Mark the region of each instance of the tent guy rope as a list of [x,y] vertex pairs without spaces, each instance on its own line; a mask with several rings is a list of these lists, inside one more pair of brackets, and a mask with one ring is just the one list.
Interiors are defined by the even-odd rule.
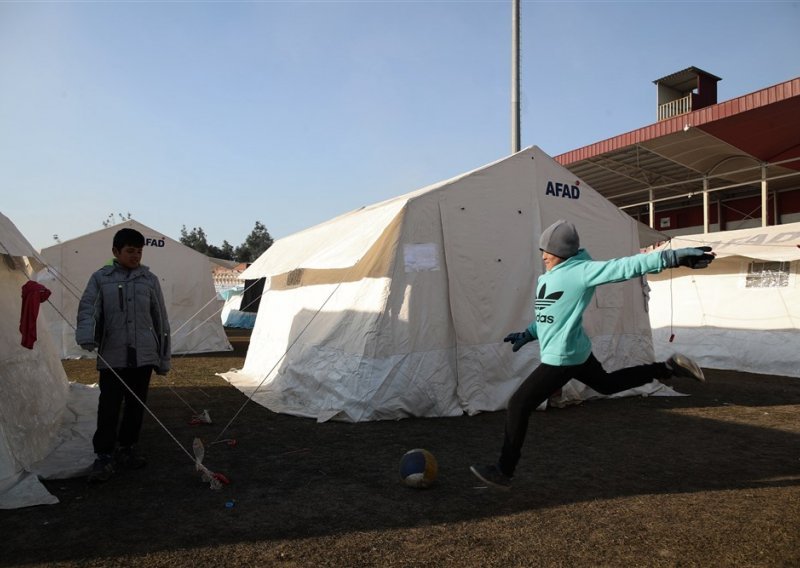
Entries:
[[[96,355],[109,369],[115,377],[143,408],[167,434],[195,465],[197,470],[201,471],[203,481],[210,483],[211,489],[220,489],[222,485],[230,482],[223,474],[215,473],[202,464],[202,458],[198,459],[198,457],[189,452],[166,425],[158,417],[146,403],[142,401],[100,354],[96,352]],[[47,301],[73,331],[76,331],[76,327],[48,300]],[[7,246],[0,240],[0,245],[8,256],[12,256]],[[27,271],[23,271],[26,277],[29,281],[33,281]],[[61,276],[56,276],[56,280],[63,284]],[[57,271],[51,273],[55,275]],[[64,287],[69,289],[69,285]]]

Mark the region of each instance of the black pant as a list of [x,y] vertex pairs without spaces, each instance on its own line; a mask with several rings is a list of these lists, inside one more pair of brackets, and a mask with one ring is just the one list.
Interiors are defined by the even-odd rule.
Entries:
[[654,379],[665,379],[671,377],[671,372],[664,363],[655,363],[631,367],[607,373],[592,353],[583,364],[568,366],[555,366],[542,363],[528,376],[509,400],[506,417],[504,442],[498,466],[505,475],[511,477],[520,459],[522,446],[526,435],[530,413],[573,378],[578,380],[601,394],[608,395],[643,385]]
[[[97,429],[93,437],[94,452],[98,454],[110,454],[114,451],[115,443],[118,439],[120,447],[131,446],[137,443],[143,419],[144,408],[130,392],[132,390],[142,403],[146,402],[152,370],[151,366],[144,367],[107,370],[101,370],[99,382],[100,388],[97,421]],[[120,411],[124,401],[121,423],[120,421]],[[120,382],[120,377],[125,384]]]

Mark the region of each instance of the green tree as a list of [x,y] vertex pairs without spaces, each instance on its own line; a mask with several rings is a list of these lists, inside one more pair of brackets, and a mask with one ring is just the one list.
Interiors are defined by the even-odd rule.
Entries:
[[103,226],[107,228],[119,222],[123,222],[127,220],[131,220],[132,218],[131,214],[129,211],[127,214],[117,213],[118,218],[119,216],[119,221],[116,221],[114,213],[110,213],[106,219],[102,223]]
[[226,241],[223,241],[223,245],[220,247],[213,245],[209,245],[208,248],[207,255],[215,258],[227,260],[234,260],[235,251],[232,245]]
[[236,248],[235,253],[236,260],[240,262],[251,262],[255,260],[273,244],[273,240],[265,226],[260,221],[256,221],[254,228],[245,240],[243,244]]
[[200,227],[196,227],[191,230],[191,232],[187,231],[186,226],[183,224],[181,231],[180,242],[186,246],[204,254],[208,254],[209,250],[209,245],[204,230]]
[[235,260],[235,250],[233,246],[226,240],[224,240],[222,245],[220,249],[220,254],[219,258],[230,260]]

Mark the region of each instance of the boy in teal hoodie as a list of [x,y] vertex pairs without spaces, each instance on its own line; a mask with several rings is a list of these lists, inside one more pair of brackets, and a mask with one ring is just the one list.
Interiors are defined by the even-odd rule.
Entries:
[[609,395],[643,385],[653,380],[682,376],[704,381],[703,372],[696,363],[684,355],[674,354],[667,361],[635,366],[607,373],[592,353],[590,340],[583,328],[583,313],[592,299],[596,287],[603,284],[618,282],[680,266],[696,269],[706,267],[715,257],[710,247],[685,248],[641,254],[604,261],[593,261],[586,250],[580,248],[579,236],[573,224],[561,219],[543,231],[539,241],[546,272],[538,278],[535,305],[536,317],[525,331],[510,334],[503,339],[511,343],[514,353],[529,341],[538,340],[541,347],[541,363],[523,382],[509,400],[506,415],[504,442],[497,465],[471,465],[471,472],[488,485],[509,490],[514,471],[521,456],[521,450],[527,430],[530,413],[573,378],[602,394]]

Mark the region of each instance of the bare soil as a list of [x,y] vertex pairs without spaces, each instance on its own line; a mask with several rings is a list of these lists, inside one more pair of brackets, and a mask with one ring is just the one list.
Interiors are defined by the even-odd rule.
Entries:
[[[230,330],[235,352],[174,359],[174,368],[166,378],[154,377],[148,405],[164,426],[147,416],[140,445],[150,462],[144,470],[121,472],[105,484],[89,486],[84,478],[45,482],[60,504],[0,512],[0,566],[127,567],[238,566],[726,566],[800,566],[800,379],[707,369],[705,385],[678,378],[672,385],[690,397],[608,399],[534,414],[527,445],[511,492],[483,488],[468,471],[470,463],[494,460],[502,438],[503,412],[467,417],[350,424],[322,422],[276,414],[252,402],[214,373],[243,366],[248,333]],[[440,468],[437,483],[428,490],[415,490],[400,484],[397,467],[404,451],[423,446],[436,456]],[[206,466],[231,480],[217,492],[201,481],[192,461],[192,440],[199,436],[206,442]],[[64,361],[69,379],[90,384],[98,380],[91,361]],[[192,414],[208,409],[213,424],[191,425]]]

